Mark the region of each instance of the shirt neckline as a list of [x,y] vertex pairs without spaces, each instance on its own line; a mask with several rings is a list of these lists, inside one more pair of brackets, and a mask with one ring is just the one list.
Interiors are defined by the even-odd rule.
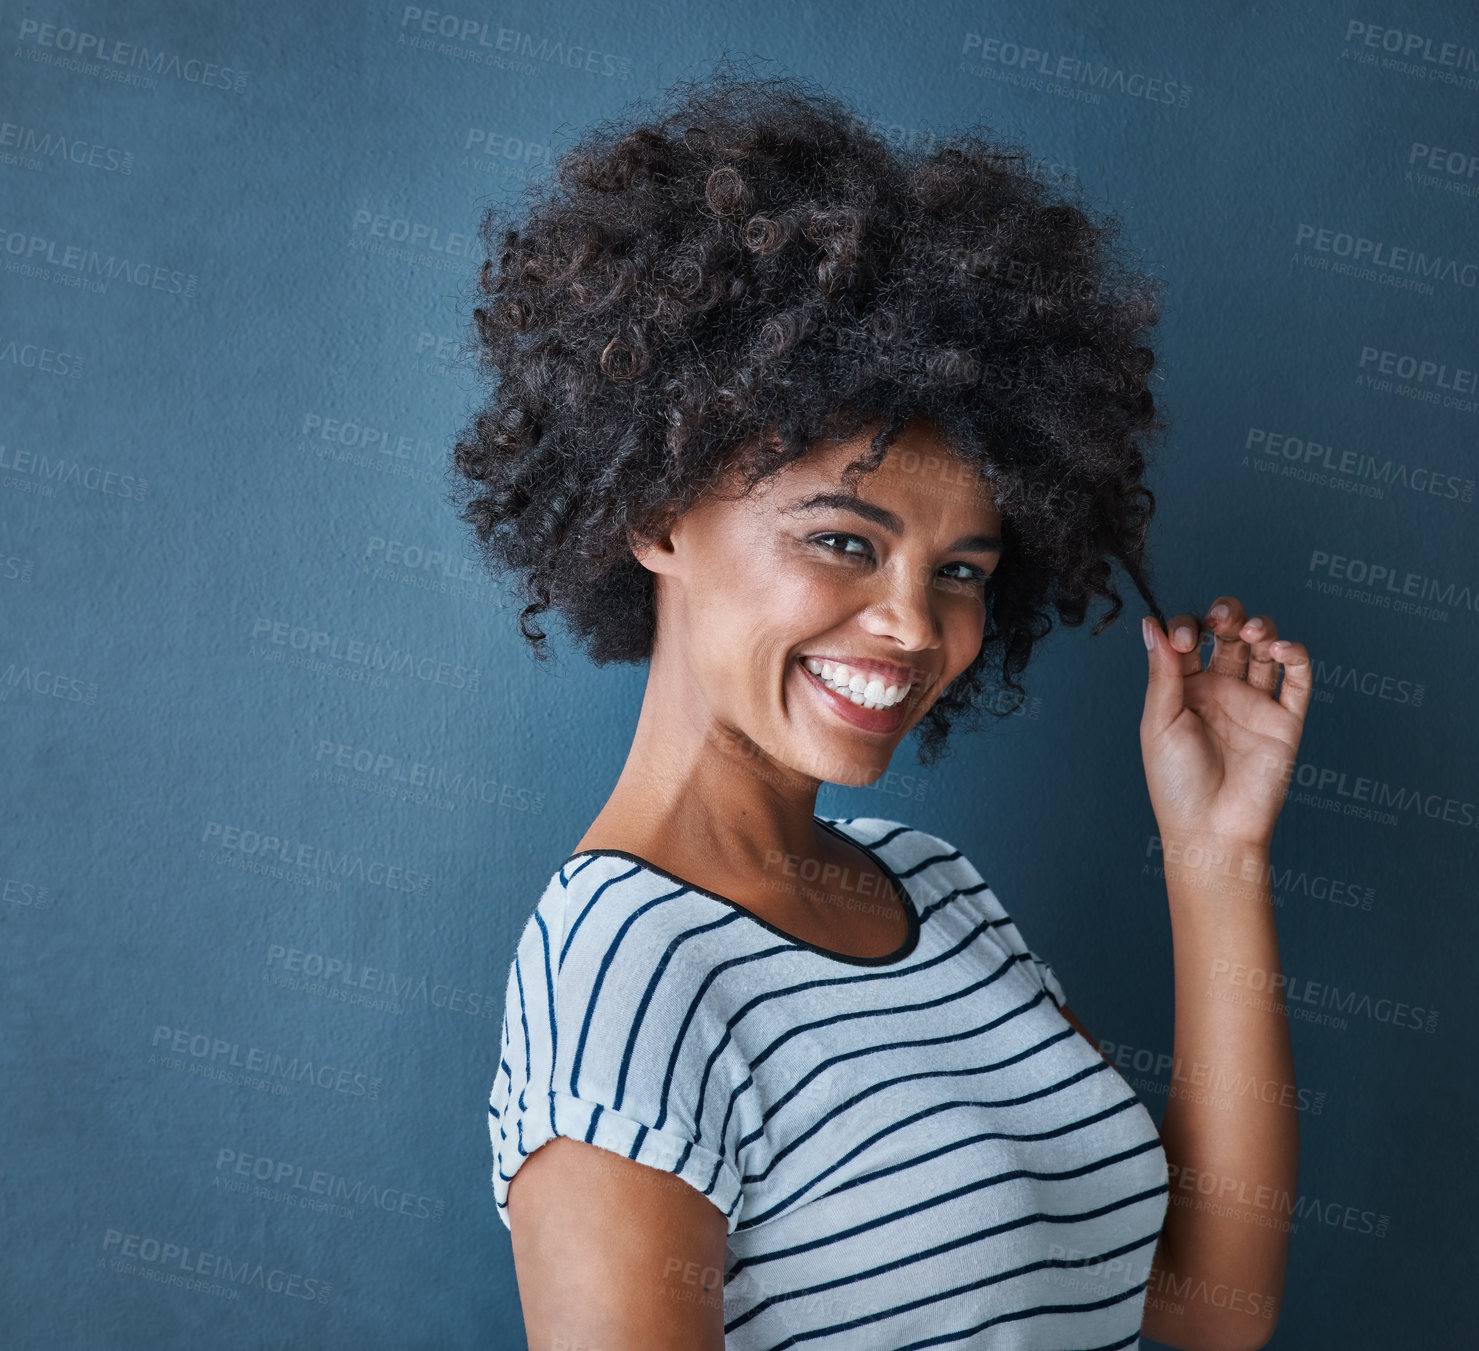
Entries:
[[840,838],[860,849],[884,874],[906,912],[908,931],[902,944],[892,952],[870,957],[843,953],[805,940],[782,929],[730,898],[696,884],[628,851],[611,848],[598,848],[578,851],[567,858],[561,869],[575,859],[588,856],[607,856],[624,858],[639,865],[647,871],[679,884],[696,893],[727,905],[737,913],[797,947],[845,964],[872,967],[896,965],[907,958],[917,947],[921,929],[920,918],[907,885],[874,850],[827,819],[814,815],[814,820]]

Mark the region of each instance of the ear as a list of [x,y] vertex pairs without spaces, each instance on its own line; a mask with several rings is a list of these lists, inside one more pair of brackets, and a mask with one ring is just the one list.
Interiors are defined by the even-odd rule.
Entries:
[[675,550],[669,526],[665,525],[650,534],[642,535],[629,527],[626,533],[628,547],[641,566],[656,574],[675,572]]

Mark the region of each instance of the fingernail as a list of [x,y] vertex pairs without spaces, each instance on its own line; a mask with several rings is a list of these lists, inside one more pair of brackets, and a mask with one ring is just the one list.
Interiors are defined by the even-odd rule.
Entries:
[[1183,625],[1176,628],[1175,635],[1175,639],[1178,644],[1183,643],[1190,642],[1192,637],[1191,629]]
[[1142,617],[1142,634],[1147,650],[1153,650],[1154,646],[1154,640],[1151,625],[1150,616]]
[[1229,613],[1229,607],[1224,603],[1219,603],[1213,606],[1209,612],[1208,617],[1212,619],[1218,619],[1225,618]]

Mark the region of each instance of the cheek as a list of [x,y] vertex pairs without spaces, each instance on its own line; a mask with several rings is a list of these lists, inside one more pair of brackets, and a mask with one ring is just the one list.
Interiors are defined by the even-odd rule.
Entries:
[[797,632],[798,619],[814,605],[814,589],[794,563],[768,550],[749,547],[714,557],[707,573],[701,604],[704,662],[714,680],[726,686],[747,686],[753,683],[759,670],[804,636]]
[[726,575],[716,579],[715,602],[709,612],[713,618],[706,643],[717,679],[733,689],[736,683],[768,701],[775,678],[785,678],[796,651],[844,623],[850,613],[846,590],[835,576],[779,550],[754,554],[747,566],[731,566]]
[[986,611],[982,604],[951,606],[946,620],[945,635],[948,671],[959,673],[972,664],[980,652],[984,634]]
[[748,552],[743,563],[731,562],[718,582],[728,595],[727,603],[732,613],[743,618],[746,627],[778,635],[796,632],[784,641],[800,641],[809,636],[813,625],[834,626],[845,613],[848,602],[842,569],[823,565],[783,545]]

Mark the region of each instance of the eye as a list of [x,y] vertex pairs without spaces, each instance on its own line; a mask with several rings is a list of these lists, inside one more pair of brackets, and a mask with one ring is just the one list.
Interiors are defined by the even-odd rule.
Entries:
[[[869,541],[863,537],[846,532],[829,532],[812,537],[811,542],[828,551],[851,559],[866,560],[873,556],[873,550]],[[944,565],[940,580],[953,584],[949,589],[957,589],[962,585],[979,585],[983,591],[994,578],[973,564],[958,561]],[[858,550],[847,548],[848,543],[860,546]],[[959,572],[951,573],[943,569],[959,569]],[[830,541],[843,541],[840,546]]]
[[[829,551],[851,557],[862,558],[872,556],[872,546],[865,538],[856,535],[839,532],[829,532],[829,533],[813,537],[813,541]],[[825,542],[830,540],[850,541],[862,546],[863,552],[859,553],[854,553],[844,548]]]
[[963,582],[978,582],[984,584],[990,583],[993,579],[991,575],[973,565],[961,562],[943,565],[947,568],[957,568],[964,569],[963,573],[956,574],[948,579]]

